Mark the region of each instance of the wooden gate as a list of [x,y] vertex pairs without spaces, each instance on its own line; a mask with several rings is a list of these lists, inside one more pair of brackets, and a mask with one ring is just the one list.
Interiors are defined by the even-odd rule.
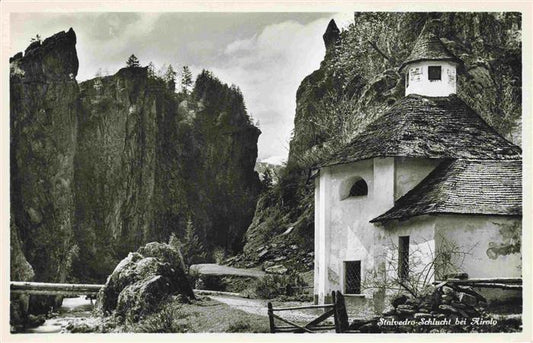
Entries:
[[[271,333],[314,333],[320,331],[324,331],[335,330],[336,333],[346,332],[348,328],[348,319],[343,295],[338,290],[337,292],[333,291],[332,294],[333,304],[303,306],[299,307],[273,308],[272,303],[268,302],[268,313]],[[282,317],[274,312],[279,312],[295,310],[305,310],[307,309],[324,309],[325,312],[316,318],[306,324],[301,325]],[[329,317],[333,317],[334,321],[334,325],[319,325]],[[276,320],[280,321],[288,325],[277,326],[276,324]]]

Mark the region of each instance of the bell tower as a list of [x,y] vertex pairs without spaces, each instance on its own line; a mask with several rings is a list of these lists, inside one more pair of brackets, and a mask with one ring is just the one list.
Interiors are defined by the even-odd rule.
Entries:
[[457,67],[462,62],[448,50],[437,36],[428,29],[426,25],[417,39],[410,55],[402,64],[400,68],[400,72],[405,74],[405,95],[416,94],[433,97],[444,97],[457,92]]

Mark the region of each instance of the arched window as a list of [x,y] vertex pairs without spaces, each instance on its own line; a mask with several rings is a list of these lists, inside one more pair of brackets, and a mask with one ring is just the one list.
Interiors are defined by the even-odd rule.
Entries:
[[367,183],[363,180],[365,179],[359,179],[354,183],[350,189],[349,196],[349,197],[362,196],[368,195],[368,188]]
[[364,179],[359,176],[353,176],[347,179],[346,179],[340,184],[339,191],[340,200],[351,198],[364,196],[368,195],[368,187],[367,183]]

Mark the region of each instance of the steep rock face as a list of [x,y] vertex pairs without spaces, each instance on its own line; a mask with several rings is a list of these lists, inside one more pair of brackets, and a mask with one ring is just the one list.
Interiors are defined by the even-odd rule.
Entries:
[[78,278],[102,280],[111,272],[114,265],[130,251],[149,241],[166,241],[173,232],[178,238],[183,237],[188,221],[193,223],[195,233],[206,248],[220,247],[225,250],[240,249],[243,235],[252,218],[259,187],[258,175],[253,171],[257,153],[257,140],[260,132],[249,121],[240,92],[223,84],[207,72],[201,73],[192,94],[174,94],[161,79],[148,77],[146,68],[125,68],[112,76],[85,81],[80,85],[82,109],[79,120],[78,151],[75,170],[76,198],[75,234],[80,246],[80,257],[75,265]]
[[170,93],[160,84],[148,79],[146,68],[126,68],[120,70],[116,75],[87,81],[80,84],[82,109],[79,120],[78,149],[75,164],[75,180],[76,212],[75,229],[76,239],[82,247],[79,260],[84,266],[77,264],[79,277],[105,278],[111,271],[118,259],[147,241],[153,228],[154,208],[154,197],[158,159],[158,147],[164,139],[159,133],[158,124],[164,116],[173,110]]
[[[10,226],[10,280],[27,281],[32,281],[34,274],[32,267],[27,261],[22,250],[21,243],[17,229],[13,222]],[[22,328],[22,324],[26,321],[29,307],[29,295],[17,294],[10,294],[10,323],[16,330],[20,330]]]
[[[252,219],[260,187],[258,175],[254,170],[257,154],[257,142],[260,132],[251,122],[247,115],[242,95],[236,86],[229,87],[204,70],[198,77],[192,96],[196,103],[196,119],[193,125],[194,138],[198,143],[190,142],[195,149],[187,153],[194,169],[191,169],[187,163],[188,173],[196,175],[196,184],[200,185],[192,195],[199,198],[190,202],[202,210],[202,217],[208,218],[211,223],[206,223],[205,238],[208,247],[220,246],[231,252],[239,251],[242,247],[244,234]],[[202,219],[195,215],[200,223]],[[195,162],[191,161],[195,157]]]
[[24,56],[20,53],[10,59],[11,75],[10,79],[11,177],[11,213],[12,223],[16,226],[25,258],[31,265],[35,274],[35,281],[62,282],[66,280],[76,248],[72,238],[72,223],[74,207],[73,190],[73,161],[76,150],[78,99],[78,86],[75,79],[78,69],[78,61],[75,48],[76,36],[72,29],[67,32],[61,32],[41,42],[33,42],[26,50]]

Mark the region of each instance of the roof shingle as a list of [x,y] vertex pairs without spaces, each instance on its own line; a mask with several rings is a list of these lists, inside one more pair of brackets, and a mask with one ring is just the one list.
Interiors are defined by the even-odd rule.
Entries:
[[514,215],[518,216],[522,214],[522,160],[445,160],[420,183],[396,202],[395,206],[383,214],[371,220],[370,222],[382,222],[395,219],[406,219],[417,215],[442,213],[453,214],[498,215]]
[[407,64],[422,61],[432,61],[439,60],[452,61],[459,64],[462,62],[447,49],[440,39],[434,34],[428,30],[424,30],[417,39],[411,53],[399,68],[400,73]]
[[396,156],[433,158],[480,159],[521,159],[521,149],[501,136],[493,129],[474,111],[456,95],[451,95],[447,97],[427,97],[411,94],[398,101],[391,109],[370,124],[346,146],[334,154],[320,166],[328,166],[347,163],[375,157],[392,157]]

